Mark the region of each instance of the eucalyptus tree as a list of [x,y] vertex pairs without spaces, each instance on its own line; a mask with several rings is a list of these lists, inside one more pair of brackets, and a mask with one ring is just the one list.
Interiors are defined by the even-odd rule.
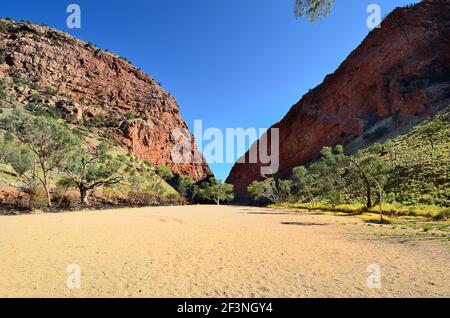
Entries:
[[70,158],[63,170],[66,176],[61,183],[72,184],[78,188],[80,195],[80,201],[82,205],[88,205],[89,203],[88,196],[89,192],[97,188],[101,187],[114,185],[120,183],[124,178],[121,170],[122,166],[122,162],[108,153],[107,147],[101,144],[96,150],[88,151],[83,148]]
[[214,178],[211,178],[207,181],[202,183],[198,190],[198,195],[201,199],[213,201],[218,205],[224,201],[230,201],[234,199],[234,189],[233,185],[224,183]]
[[33,116],[20,112],[16,112],[9,117],[3,120],[2,124],[15,134],[19,140],[29,148],[33,156],[35,167],[35,177],[42,185],[46,193],[48,206],[52,206],[50,190],[50,184],[55,172],[63,167],[68,158],[70,158],[71,154],[76,152],[80,145],[80,140],[71,130],[68,126],[52,118],[45,116]]
[[320,18],[329,14],[332,6],[335,0],[295,0],[294,12],[297,17],[306,16],[310,21],[314,21]]

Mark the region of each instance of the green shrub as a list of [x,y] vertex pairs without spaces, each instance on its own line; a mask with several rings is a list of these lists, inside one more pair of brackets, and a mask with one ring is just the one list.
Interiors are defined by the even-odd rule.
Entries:
[[[412,205],[390,204],[383,204],[382,211],[384,215],[395,217],[423,217],[438,220],[447,219],[450,215],[450,208],[441,207],[434,205]],[[359,214],[365,212],[374,213],[375,214],[379,213],[379,206],[373,207],[366,212],[363,204],[358,203],[350,204],[343,204],[335,206],[325,203],[285,203],[283,204],[273,205],[270,207],[279,208],[289,208],[306,210],[310,211],[339,212],[351,214]]]
[[7,24],[1,21],[0,22],[0,32],[6,32],[8,31],[8,27]]
[[380,127],[375,130],[374,134],[377,139],[383,137],[389,132],[389,128],[385,127]]
[[364,140],[371,142],[373,142],[383,137],[389,132],[389,128],[385,127],[378,127],[374,132],[370,133],[366,133],[363,137]]
[[162,166],[158,166],[156,169],[156,172],[158,176],[167,181],[170,181],[174,176],[174,175],[171,168],[169,166],[163,165]]
[[16,74],[12,77],[13,81],[13,84],[16,85],[20,85],[24,83],[24,79],[18,74]]
[[133,64],[131,61],[124,57],[120,56],[119,58],[131,65]]
[[86,48],[95,48],[95,44],[89,41],[89,43],[88,41],[85,45]]
[[48,107],[42,106],[34,103],[30,103],[25,106],[25,109],[37,116],[44,116],[49,117],[55,119],[68,119],[67,114],[62,111],[61,109],[54,107]]
[[184,197],[177,194],[168,194],[164,196],[163,195],[161,202],[161,204],[166,205],[183,205],[187,204],[187,199]]
[[128,120],[132,120],[137,118],[137,116],[132,112],[126,112],[124,115],[124,117]]
[[79,200],[79,195],[74,191],[68,191],[67,187],[59,185],[55,188],[54,193],[54,200],[60,208],[69,208],[75,205]]
[[17,203],[17,206],[22,209],[26,209],[27,210],[32,211],[36,209],[41,209],[47,206],[47,198],[44,190],[40,187],[34,186],[30,186],[32,187],[28,187],[24,190],[25,196],[21,197]]
[[0,64],[4,64],[6,60],[6,53],[2,50],[0,50]]
[[90,127],[94,127],[98,128],[107,127],[108,125],[108,120],[106,116],[102,114],[99,114],[88,121],[86,122],[86,126]]
[[39,88],[39,86],[41,79],[41,77],[39,76],[35,76],[32,80],[30,84],[30,87],[36,90],[40,89]]
[[45,93],[48,95],[53,96],[57,95],[57,91],[51,87],[49,86],[48,85],[45,89]]
[[120,118],[116,115],[112,115],[108,120],[107,126],[112,128],[119,127],[121,123],[121,122]]
[[5,93],[6,86],[5,82],[2,80],[0,80],[0,99],[5,99],[7,96],[6,91]]

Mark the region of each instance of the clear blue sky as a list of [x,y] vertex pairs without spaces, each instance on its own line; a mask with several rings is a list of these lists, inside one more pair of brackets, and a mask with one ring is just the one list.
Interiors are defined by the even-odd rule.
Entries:
[[[281,119],[293,105],[310,89],[321,83],[326,75],[333,72],[352,50],[356,48],[368,33],[366,8],[369,3],[376,3],[380,5],[384,16],[397,6],[411,4],[413,0],[337,0],[330,16],[313,24],[293,16],[293,0],[86,0],[64,1],[60,0],[0,1],[0,16],[46,24],[124,56],[153,77],[175,96],[181,108],[181,113],[192,129],[194,120],[201,119],[205,127],[230,128],[243,127],[267,128]],[[82,11],[82,29],[71,30],[66,27],[66,7],[71,3],[80,4]],[[212,169],[218,178],[225,179],[233,164],[212,164]]]

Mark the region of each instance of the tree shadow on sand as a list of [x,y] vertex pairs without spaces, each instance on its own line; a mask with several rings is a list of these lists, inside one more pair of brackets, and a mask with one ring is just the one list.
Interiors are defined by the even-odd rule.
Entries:
[[288,225],[305,226],[327,226],[328,224],[321,223],[307,222],[281,222],[282,225]]
[[241,208],[240,210],[242,214],[259,215],[300,215],[299,213],[295,212],[279,212],[272,210],[265,210],[253,208]]
[[258,215],[298,215],[298,212],[297,214],[293,213],[289,213],[275,212],[245,212],[245,214]]

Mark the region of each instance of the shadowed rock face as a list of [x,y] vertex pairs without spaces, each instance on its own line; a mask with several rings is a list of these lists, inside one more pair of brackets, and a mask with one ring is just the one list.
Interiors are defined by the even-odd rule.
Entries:
[[[341,144],[347,145],[362,135],[379,121],[395,115],[410,115],[421,118],[447,106],[450,100],[450,1],[429,0],[408,8],[398,8],[383,21],[381,28],[372,31],[364,41],[346,60],[335,73],[326,77],[323,83],[304,96],[274,128],[279,128],[280,138],[280,170],[276,176],[287,176],[294,167],[307,164],[320,156],[320,151],[323,147]],[[261,179],[260,164],[236,164],[233,168],[227,182],[234,184],[239,199],[247,198],[246,188],[252,181]]]
[[[126,148],[143,160],[147,160],[154,165],[170,165],[175,173],[192,176],[195,180],[202,180],[212,174],[206,162],[195,164],[174,164],[170,153],[176,141],[170,134],[177,128],[188,129],[179,112],[179,108],[174,98],[153,79],[116,55],[98,49],[69,35],[43,26],[26,23],[17,23],[1,20],[3,27],[0,31],[0,49],[4,55],[4,63],[0,65],[0,78],[9,83],[17,82],[8,86],[7,93],[23,104],[34,103],[48,107],[55,107],[71,116],[74,120],[81,121],[85,118],[106,118],[114,123],[100,127],[100,130],[113,136]],[[192,153],[199,154],[197,149],[194,145]],[[195,140],[191,134],[193,146]]]

